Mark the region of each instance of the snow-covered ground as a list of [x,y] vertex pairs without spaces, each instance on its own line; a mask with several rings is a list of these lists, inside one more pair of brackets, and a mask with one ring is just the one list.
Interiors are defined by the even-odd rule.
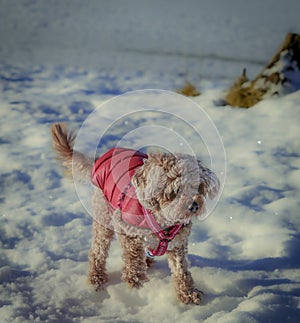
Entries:
[[[287,32],[300,32],[299,19],[300,1],[207,1],[68,1],[0,0],[0,170],[0,247],[0,322],[253,322],[298,322],[300,315],[300,261],[299,257],[300,231],[299,200],[300,190],[299,91],[281,98],[267,100],[248,110],[218,107],[214,104],[246,66],[250,78],[259,72],[278,47]],[[64,178],[51,150],[49,129],[52,122],[63,121],[77,131],[96,108],[104,115],[99,122],[99,132],[105,132],[102,141],[104,150],[124,139],[135,144],[144,144],[140,129],[147,126],[145,142],[164,146],[171,139],[157,128],[178,133],[196,152],[201,151],[199,138],[190,134],[186,121],[202,127],[204,116],[208,115],[214,123],[223,142],[227,160],[227,172],[224,190],[217,205],[205,222],[195,221],[189,245],[189,260],[196,285],[206,293],[201,306],[188,306],[178,303],[173,288],[166,257],[161,257],[150,271],[150,280],[141,290],[130,290],[121,280],[121,251],[117,241],[113,242],[108,265],[110,281],[106,291],[94,292],[87,282],[87,255],[91,239],[91,218],[79,199],[73,183]],[[189,102],[194,105],[194,116],[175,104],[172,113],[181,117],[168,119],[165,113],[123,115],[124,111],[108,99],[125,92],[150,88],[172,91],[183,85],[186,76],[203,94]],[[222,151],[207,147],[213,154],[210,158],[218,161]],[[114,124],[107,132],[100,128],[108,124]],[[121,117],[115,124],[119,108]]]

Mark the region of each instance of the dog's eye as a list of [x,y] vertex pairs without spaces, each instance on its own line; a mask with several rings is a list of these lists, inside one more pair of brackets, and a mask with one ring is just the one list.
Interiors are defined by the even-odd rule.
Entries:
[[175,199],[176,197],[176,195],[174,191],[168,196],[168,200],[171,201]]

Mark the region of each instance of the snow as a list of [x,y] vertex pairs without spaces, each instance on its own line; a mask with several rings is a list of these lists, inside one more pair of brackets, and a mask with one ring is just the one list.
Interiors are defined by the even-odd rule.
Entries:
[[[290,31],[299,33],[299,1],[252,1],[245,4],[238,0],[218,1],[87,1],[65,1],[1,0],[0,5],[0,121],[1,127],[0,178],[0,316],[2,322],[159,322],[298,322],[300,315],[300,265],[298,251],[300,240],[299,196],[300,192],[299,91],[285,96],[266,100],[247,110],[214,105],[245,66],[250,79],[260,71]],[[49,131],[51,123],[62,121],[83,133],[82,140],[89,140],[84,149],[94,153],[100,137],[103,150],[115,145],[126,143],[139,147],[150,145],[192,150],[217,171],[225,186],[216,205],[212,205],[205,221],[195,221],[189,244],[189,260],[196,285],[206,293],[201,306],[188,306],[178,303],[173,288],[166,257],[160,258],[149,272],[150,280],[141,290],[129,290],[121,280],[121,251],[117,241],[113,241],[108,266],[110,282],[104,292],[94,292],[87,282],[87,256],[91,239],[91,221],[87,196],[71,181],[65,179],[52,153]],[[189,100],[171,92],[183,85],[186,77],[201,90],[201,96]],[[142,89],[156,89],[157,99],[151,112],[144,108],[153,103]],[[134,98],[139,110],[132,114],[132,102],[128,103],[128,98]],[[226,160],[219,146],[221,141],[224,146]],[[130,95],[125,96],[114,97],[129,91]]]

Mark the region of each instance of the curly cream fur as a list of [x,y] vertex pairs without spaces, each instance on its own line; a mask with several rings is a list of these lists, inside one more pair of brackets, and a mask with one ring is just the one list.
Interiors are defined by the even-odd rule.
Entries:
[[[152,211],[158,224],[164,228],[183,222],[184,226],[169,245],[167,253],[178,299],[184,303],[200,304],[202,293],[194,287],[194,282],[188,267],[187,255],[188,251],[188,238],[190,234],[192,225],[191,221],[193,217],[199,216],[204,212],[206,197],[213,198],[219,190],[219,182],[215,174],[192,156],[184,154],[150,153],[148,158],[137,170],[132,179],[139,202],[146,208]],[[108,280],[106,270],[106,260],[108,256],[111,241],[116,233],[123,250],[123,260],[124,264],[122,278],[130,287],[139,288],[148,280],[147,273],[147,268],[153,264],[153,260],[145,257],[145,248],[156,248],[159,242],[157,238],[150,230],[138,228],[125,223],[122,219],[122,215],[119,209],[113,212],[101,190],[96,187],[93,198],[93,239],[89,257],[90,268],[89,273],[89,281],[95,286],[96,290],[103,289]],[[93,161],[79,152],[73,150],[75,136],[66,130],[65,126],[60,124],[54,124],[51,129],[54,149],[67,172],[78,179],[86,181],[90,180],[90,173],[93,166]],[[197,203],[198,209],[191,211],[190,206],[193,202]]]

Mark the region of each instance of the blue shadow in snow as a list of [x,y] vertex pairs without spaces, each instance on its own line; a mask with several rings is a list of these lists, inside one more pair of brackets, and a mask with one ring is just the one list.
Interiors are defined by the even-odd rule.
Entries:
[[235,271],[248,270],[252,270],[261,271],[259,270],[268,271],[273,271],[277,269],[292,269],[300,268],[300,260],[295,261],[295,259],[288,257],[283,257],[269,258],[265,258],[254,260],[235,260],[215,259],[211,259],[192,254],[189,254],[188,257],[190,262],[192,266],[201,267],[206,267],[221,268],[227,270]]
[[256,211],[264,211],[264,206],[285,197],[285,192],[292,189],[288,187],[284,189],[278,189],[266,186],[267,185],[259,185],[257,186],[248,188],[248,189],[240,193],[240,196],[231,199],[232,203],[237,202],[252,209]]

